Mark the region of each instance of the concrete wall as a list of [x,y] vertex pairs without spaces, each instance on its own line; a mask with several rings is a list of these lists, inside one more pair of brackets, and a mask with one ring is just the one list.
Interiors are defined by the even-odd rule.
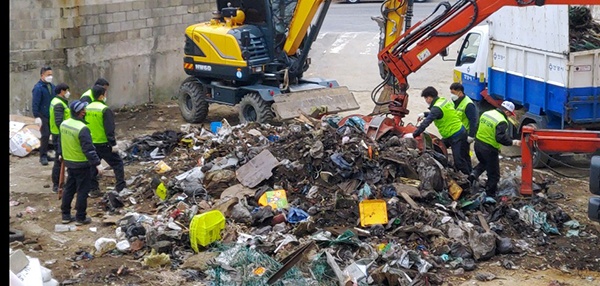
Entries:
[[107,103],[112,108],[169,100],[176,96],[180,83],[187,77],[182,67],[182,60],[185,29],[188,25],[210,19],[212,11],[216,9],[216,1],[210,0],[10,0],[10,91],[9,93],[11,114],[31,115],[31,90],[40,77],[39,73],[41,66],[48,65],[52,67],[54,75],[53,83],[68,83],[73,98],[77,98],[94,84],[97,77],[104,77],[111,83],[107,96]]

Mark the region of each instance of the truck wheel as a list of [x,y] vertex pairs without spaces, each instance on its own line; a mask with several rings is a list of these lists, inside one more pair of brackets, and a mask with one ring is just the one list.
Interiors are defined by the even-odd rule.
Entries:
[[273,120],[274,114],[271,108],[271,103],[265,101],[256,93],[247,93],[242,99],[239,103],[239,118],[241,123],[254,122],[263,123],[267,123]]
[[180,87],[178,97],[178,103],[181,114],[185,121],[191,123],[201,123],[207,118],[209,105],[206,100],[207,88],[203,84],[192,78],[189,78],[184,81]]
[[[539,151],[535,150],[532,150],[532,162],[533,168],[537,169],[546,167],[549,162],[550,159],[547,153],[543,153]],[[539,129],[538,128],[536,123],[530,123],[526,125],[529,126],[535,129]]]

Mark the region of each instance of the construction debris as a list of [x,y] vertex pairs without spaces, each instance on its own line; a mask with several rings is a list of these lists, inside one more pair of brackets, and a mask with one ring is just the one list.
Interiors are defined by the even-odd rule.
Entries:
[[[481,187],[485,177],[471,186],[463,174],[454,171],[447,160],[432,150],[416,150],[414,140],[388,133],[375,141],[367,137],[360,124],[338,126],[339,119],[326,116],[314,124],[300,123],[273,125],[253,123],[231,126],[224,121],[216,133],[190,126],[181,129],[187,132],[167,130],[124,143],[123,156],[128,163],[144,165],[128,182],[127,188],[122,193],[108,192],[102,200],[108,223],[116,224],[115,237],[97,237],[95,255],[126,255],[145,266],[154,268],[168,266],[181,270],[187,281],[210,282],[220,285],[442,285],[444,275],[455,275],[477,269],[477,264],[502,254],[505,269],[519,269],[510,257],[542,252],[550,237],[581,229],[559,206],[542,196],[523,198],[511,191],[500,197],[487,197]],[[485,282],[500,278],[483,272],[474,277]],[[579,232],[577,237],[595,235],[589,232]],[[94,258],[89,254],[83,253],[81,259]],[[158,162],[169,168],[154,168]],[[139,213],[140,208],[154,211]],[[128,275],[124,267],[119,275]]]

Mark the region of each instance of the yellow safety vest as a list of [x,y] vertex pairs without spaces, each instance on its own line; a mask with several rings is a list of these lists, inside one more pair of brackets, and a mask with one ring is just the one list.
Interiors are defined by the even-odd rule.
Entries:
[[60,126],[60,144],[62,151],[62,155],[64,160],[74,162],[84,162],[88,161],[82,149],[81,144],[79,139],[79,135],[82,129],[86,127],[85,123],[75,119],[70,118],[62,122]]
[[95,100],[93,95],[92,93],[92,89],[89,89],[81,95],[80,100],[83,100],[85,96],[86,97],[89,97],[89,102],[93,102]]
[[494,110],[487,111],[482,114],[479,121],[479,126],[476,134],[476,138],[481,141],[490,145],[498,149],[501,149],[501,144],[497,142],[496,137],[496,127],[502,122],[507,122],[505,116],[499,111],[494,109]]
[[462,128],[462,124],[454,108],[454,104],[450,100],[440,97],[439,97],[433,105],[436,106],[442,110],[443,118],[434,120],[434,123],[443,138],[449,138],[457,132]]
[[70,110],[68,107],[67,103],[57,96],[52,99],[52,100],[50,104],[49,115],[50,113],[49,121],[51,134],[58,135],[60,130],[59,129],[60,127],[56,125],[55,114],[54,107],[58,104],[62,104],[64,109],[63,120],[63,121],[68,119],[71,117],[70,114]]
[[94,101],[86,107],[86,111],[85,120],[90,131],[92,136],[92,140],[94,144],[102,144],[108,142],[105,131],[104,126],[104,122],[103,113],[106,108],[109,108],[103,103],[98,101]]
[[464,96],[462,100],[458,106],[456,107],[456,111],[462,123],[465,127],[467,131],[467,133],[470,132],[470,124],[465,112],[466,108],[468,104],[472,103],[472,101],[469,97],[465,96]]

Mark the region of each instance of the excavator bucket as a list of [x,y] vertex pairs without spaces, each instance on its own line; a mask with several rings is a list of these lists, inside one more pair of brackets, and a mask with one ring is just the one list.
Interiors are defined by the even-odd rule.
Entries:
[[345,86],[340,87],[312,89],[296,91],[280,95],[274,96],[274,101],[272,105],[273,110],[280,120],[284,120],[299,117],[302,113],[310,114],[316,109],[321,109],[325,108],[322,113],[333,114],[346,111],[359,109],[359,106],[352,92]]

